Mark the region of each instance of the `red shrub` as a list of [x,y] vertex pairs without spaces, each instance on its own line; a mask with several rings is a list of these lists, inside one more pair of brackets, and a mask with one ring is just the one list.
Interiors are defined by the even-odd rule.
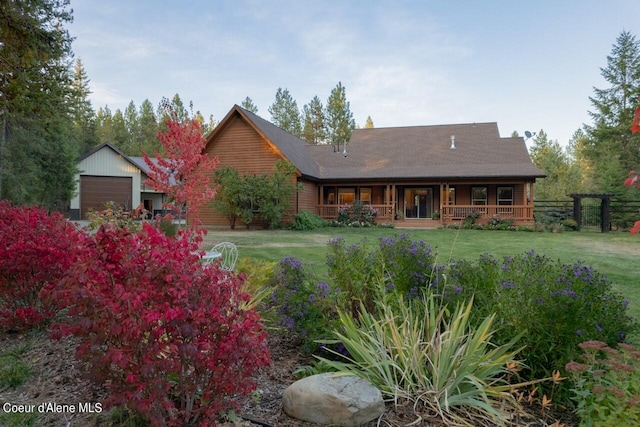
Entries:
[[239,280],[214,267],[203,269],[195,252],[198,243],[185,237],[175,239],[167,237],[157,229],[145,223],[141,232],[133,234],[125,229],[102,227],[87,247],[82,261],[74,265],[65,281],[67,288],[59,297],[69,306],[69,314],[74,317],[73,323],[61,326],[59,332],[73,334],[83,339],[77,350],[77,357],[87,362],[94,379],[105,384],[110,392],[109,405],[126,404],[132,409],[146,416],[155,425],[215,425],[215,417],[230,406],[229,395],[251,392],[255,387],[250,378],[256,368],[269,363],[266,333],[255,312],[241,310],[239,303],[248,299],[248,295],[239,291]]
[[0,329],[9,330],[21,330],[46,324],[56,313],[57,309],[51,297],[51,293],[74,261],[81,233],[58,212],[51,215],[36,207],[16,207],[5,201],[0,201]]

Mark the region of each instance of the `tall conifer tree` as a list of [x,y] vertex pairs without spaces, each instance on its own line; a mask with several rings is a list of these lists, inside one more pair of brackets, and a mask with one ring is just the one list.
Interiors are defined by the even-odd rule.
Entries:
[[326,121],[328,141],[334,145],[334,149],[339,150],[341,145],[345,147],[355,127],[355,123],[352,112],[350,110],[350,104],[346,98],[346,91],[340,81],[337,86],[332,91],[327,101],[326,110]]
[[308,143],[317,144],[325,143],[327,138],[324,110],[322,103],[318,97],[314,95],[314,98],[307,104],[303,108],[303,118],[304,124],[303,133],[303,137]]
[[632,120],[637,99],[640,94],[640,42],[629,32],[623,31],[617,39],[607,60],[607,66],[601,69],[601,74],[610,86],[603,88],[594,88],[594,95],[590,98],[593,108],[590,112],[594,124],[585,127],[587,139],[582,149],[583,155],[590,161],[593,180],[599,191],[618,193],[622,190],[620,184],[630,169],[635,168],[640,161],[640,135],[632,135],[629,129],[629,124]]
[[300,137],[302,134],[302,128],[300,114],[297,104],[287,89],[278,88],[274,103],[270,106],[268,110],[271,115],[273,123],[277,126],[293,135]]
[[35,0],[31,1],[4,1],[0,9],[0,158],[0,198],[9,199],[18,204],[42,204],[52,208],[61,208],[76,187],[73,181],[77,148],[73,146],[73,139],[69,129],[73,128],[69,101],[72,97],[72,82],[70,70],[71,46],[72,39],[64,26],[73,20],[68,0]]

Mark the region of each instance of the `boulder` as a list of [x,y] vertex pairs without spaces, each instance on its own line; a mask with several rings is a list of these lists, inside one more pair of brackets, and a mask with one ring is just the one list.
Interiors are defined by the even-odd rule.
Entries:
[[283,393],[283,408],[286,414],[297,419],[318,424],[327,424],[343,426],[357,426],[378,418],[384,411],[385,407],[381,392],[366,380],[353,376],[338,376],[334,373],[324,373],[303,378],[289,386]]

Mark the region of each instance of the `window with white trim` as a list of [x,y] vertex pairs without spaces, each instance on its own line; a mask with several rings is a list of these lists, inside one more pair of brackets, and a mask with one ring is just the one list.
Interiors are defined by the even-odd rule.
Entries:
[[497,205],[514,205],[514,187],[497,187]]
[[488,191],[487,187],[471,187],[471,205],[488,205]]

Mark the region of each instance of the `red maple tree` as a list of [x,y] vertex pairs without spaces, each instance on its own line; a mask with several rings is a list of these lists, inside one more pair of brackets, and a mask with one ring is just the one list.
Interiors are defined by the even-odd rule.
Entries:
[[[640,105],[639,105],[636,110],[632,122],[630,129],[632,133],[640,133]],[[638,99],[639,99],[640,102],[640,96]]]
[[[640,105],[638,105],[637,109],[636,109],[630,130],[633,133],[640,133]],[[637,171],[632,170],[629,174],[629,177],[626,179],[624,184],[629,187],[636,185],[640,190],[640,184],[637,184],[639,179]],[[636,221],[634,225],[629,232],[632,234],[640,234],[640,221]],[[639,99],[640,102],[640,96]]]
[[143,157],[150,170],[145,184],[151,186],[154,190],[164,192],[167,196],[168,201],[164,206],[173,211],[186,212],[189,220],[194,227],[200,225],[199,208],[211,200],[216,194],[216,189],[211,187],[207,172],[214,170],[218,162],[218,157],[210,157],[203,152],[206,142],[202,135],[200,122],[193,119],[188,119],[182,122],[168,120],[166,133],[159,132],[158,137],[164,148],[164,156],[156,154],[155,161],[143,152]]

